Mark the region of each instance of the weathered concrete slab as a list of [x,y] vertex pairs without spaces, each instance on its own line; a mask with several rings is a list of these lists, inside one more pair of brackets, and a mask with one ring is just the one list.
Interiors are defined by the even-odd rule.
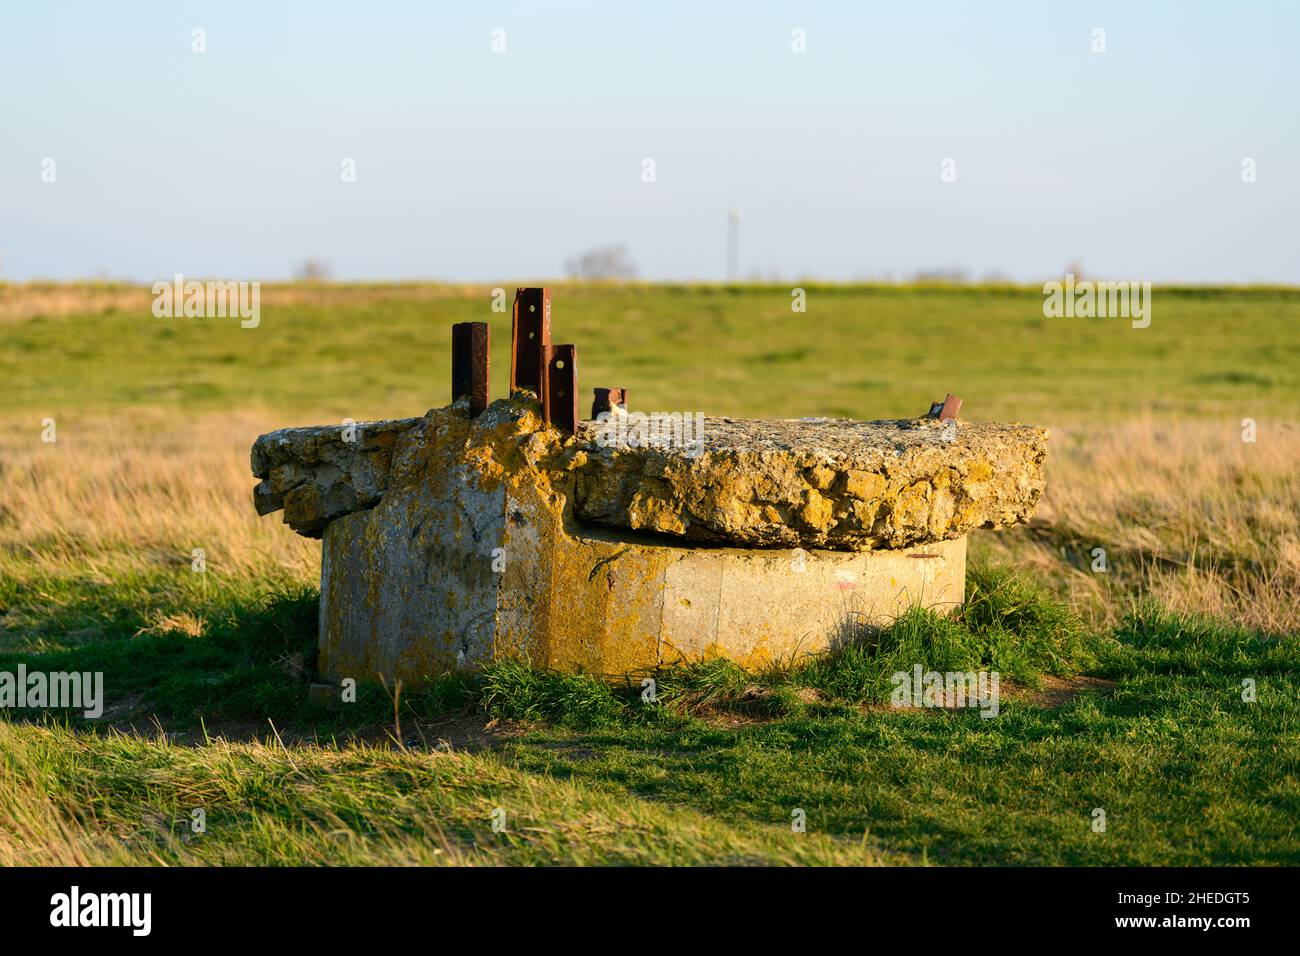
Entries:
[[[1028,520],[1043,492],[1047,431],[1033,426],[917,420],[863,422],[844,420],[755,421],[706,417],[690,424],[685,437],[654,444],[665,432],[635,415],[601,424],[584,421],[557,461],[577,519],[616,528],[660,533],[690,541],[746,547],[798,547],[841,550],[896,548],[959,537],[976,528],[993,528]],[[301,533],[316,537],[330,520],[375,505],[387,485],[395,447],[418,432],[438,431],[458,414],[445,408],[423,418],[358,425],[350,443],[340,426],[281,430],[259,438],[253,450],[253,472],[261,479],[254,497],[260,514],[284,506],[286,522]],[[495,414],[519,418],[528,410],[523,403],[498,402]],[[541,430],[521,431],[517,441],[528,441]]]
[[[576,513],[584,520],[625,528],[658,532],[696,541],[748,547],[797,547],[851,550],[894,548],[963,536],[973,529],[998,527],[1028,520],[1043,493],[1047,430],[1018,424],[937,422],[930,420],[876,421],[829,420],[759,421],[708,417],[696,425],[703,441],[643,446],[634,426],[584,423],[578,437],[586,459],[576,473]],[[617,433],[630,434],[635,447],[610,442]]]

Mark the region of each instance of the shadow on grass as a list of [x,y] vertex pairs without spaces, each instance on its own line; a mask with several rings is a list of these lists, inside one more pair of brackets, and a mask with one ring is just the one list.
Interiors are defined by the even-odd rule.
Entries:
[[[492,662],[477,672],[446,673],[398,694],[396,710],[392,689],[373,681],[356,687],[356,699],[330,708],[308,695],[307,685],[315,679],[319,594],[314,588],[279,588],[260,598],[232,606],[196,636],[175,631],[105,639],[55,651],[0,654],[0,671],[13,671],[21,662],[30,670],[102,672],[110,721],[157,718],[191,726],[227,721],[270,721],[329,734],[373,726],[468,717],[549,724],[578,731],[642,727],[682,730],[701,718],[723,725],[722,734],[752,722],[789,721],[794,736],[816,738],[820,723],[852,718],[871,708],[888,708],[894,674],[913,671],[998,672],[1008,688],[1041,688],[1044,679],[1086,673],[1139,685],[1160,675],[1219,680],[1295,675],[1295,643],[1251,634],[1224,623],[1177,615],[1152,607],[1138,607],[1112,635],[1088,634],[1071,610],[1027,578],[1002,569],[976,567],[969,572],[966,604],[950,617],[917,607],[883,628],[865,628],[839,650],[754,674],[724,659],[697,662],[619,678],[544,670],[515,659]],[[1107,705],[1150,714],[1165,706],[1160,697],[1126,692]],[[75,724],[82,723],[78,713],[53,712]]]
[[160,716],[180,718],[289,717],[299,713],[305,700],[304,680],[316,655],[318,595],[314,589],[280,589],[246,605],[233,607],[196,636],[178,631],[109,637],[64,649],[41,652],[23,651],[0,654],[0,670],[13,672],[20,663],[30,671],[103,672],[106,706],[136,698],[143,707]]

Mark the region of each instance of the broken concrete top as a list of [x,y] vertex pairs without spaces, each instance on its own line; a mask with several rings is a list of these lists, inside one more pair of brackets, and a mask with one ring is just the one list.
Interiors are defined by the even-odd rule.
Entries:
[[[660,533],[687,541],[747,547],[801,547],[840,550],[898,548],[958,537],[975,528],[1001,526],[1028,520],[1043,491],[1047,430],[1025,425],[914,420],[889,421],[817,420],[762,421],[691,416],[668,421],[632,414],[601,423],[583,422],[572,439],[540,423],[534,404],[518,399],[495,402],[476,420],[456,406],[432,410],[424,418],[358,425],[348,442],[343,426],[287,429],[261,436],[253,448],[253,471],[261,479],[254,497],[260,514],[284,507],[286,524],[311,537],[340,515],[374,506],[388,485],[390,467],[404,447],[455,442],[470,469],[499,475],[502,470],[533,469],[564,496],[570,518],[614,528]],[[423,455],[418,460],[433,463],[443,457]]]
[[254,489],[254,506],[260,516],[283,509],[285,523],[304,536],[319,537],[327,523],[337,517],[375,506],[386,489],[397,439],[423,422],[421,418],[330,426],[318,426],[280,429],[259,437],[251,449],[251,471],[262,480]]
[[943,423],[926,419],[893,421],[815,420],[761,421],[708,417],[697,425],[703,438],[692,448],[689,439],[664,447],[609,447],[609,423],[601,436],[590,422],[578,431],[588,459],[576,476],[577,513],[584,519],[618,527],[661,532],[693,540],[756,547],[803,547],[848,550],[895,548],[961,536],[974,528],[1002,526],[1029,518],[1043,490],[1047,431],[1029,426],[989,423]]

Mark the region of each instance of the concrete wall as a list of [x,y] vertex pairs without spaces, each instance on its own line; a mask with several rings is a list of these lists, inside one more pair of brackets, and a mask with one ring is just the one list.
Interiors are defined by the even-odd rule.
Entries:
[[[645,671],[663,663],[722,656],[753,668],[825,650],[850,637],[859,625],[884,623],[914,604],[948,610],[958,605],[964,593],[965,538],[896,551],[848,552],[681,547],[563,526],[559,516],[501,493],[456,503],[457,516],[412,515],[384,506],[335,521],[326,529],[322,578],[321,669],[327,678],[375,679],[378,673],[413,685],[451,667],[473,666],[495,656],[515,656],[560,669],[617,675]],[[495,548],[505,568],[493,571]]]
[[493,551],[503,545],[505,519],[505,488],[482,490],[462,480],[451,480],[445,490],[429,489],[428,495],[387,495],[374,509],[348,515],[328,523],[323,534],[320,625],[321,669],[329,678],[352,677],[359,681],[398,677],[408,682],[487,659],[493,654],[501,579],[492,569]]

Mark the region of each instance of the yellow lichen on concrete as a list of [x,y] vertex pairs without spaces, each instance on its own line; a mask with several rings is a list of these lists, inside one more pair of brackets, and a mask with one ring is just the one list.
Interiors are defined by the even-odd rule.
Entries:
[[846,495],[862,501],[874,501],[882,497],[887,485],[886,478],[881,474],[850,469],[844,473],[844,490]]
[[[698,447],[605,445],[600,425],[583,423],[579,438],[590,449],[575,490],[578,517],[613,527],[649,528],[693,541],[751,547],[811,547],[841,550],[892,549],[1024,520],[1034,511],[1042,491],[1046,430],[1029,426],[982,423],[941,423],[924,420],[868,422],[824,420],[779,422],[704,419],[702,443]],[[657,504],[652,512],[644,503],[651,497]]]

